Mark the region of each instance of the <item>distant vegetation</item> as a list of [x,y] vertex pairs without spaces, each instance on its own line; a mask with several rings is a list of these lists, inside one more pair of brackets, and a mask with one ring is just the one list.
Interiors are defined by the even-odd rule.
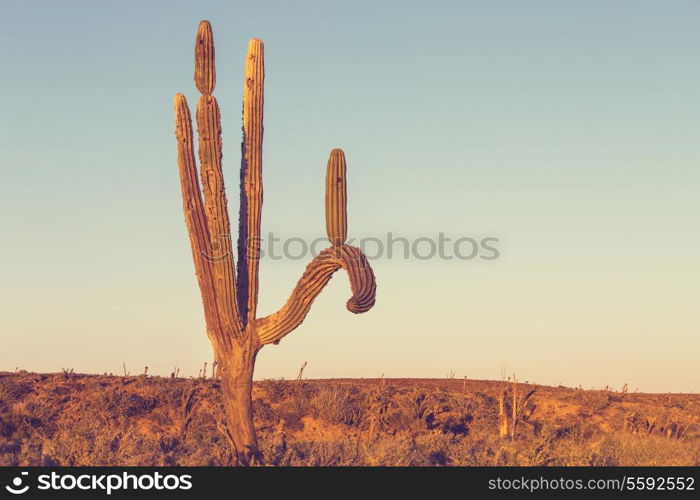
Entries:
[[[450,379],[331,380],[265,381],[255,382],[253,404],[256,427],[266,464],[284,465],[700,465],[700,396],[684,394],[648,394],[516,384],[514,400],[512,383]],[[220,431],[224,418],[219,380],[166,378],[143,375],[122,377],[74,374],[70,369],[61,374],[0,373],[0,465],[229,465],[233,460],[230,446]],[[517,425],[502,431],[504,415],[513,415],[508,401],[516,401]],[[522,398],[535,390],[525,402]]]

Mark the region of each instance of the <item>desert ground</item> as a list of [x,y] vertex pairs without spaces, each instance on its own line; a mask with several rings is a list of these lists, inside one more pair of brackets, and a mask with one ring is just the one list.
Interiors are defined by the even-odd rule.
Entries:
[[[700,465],[700,394],[647,394],[618,389],[587,390],[520,383],[447,378],[443,379],[373,379],[265,380],[254,383],[255,423],[266,465],[330,466],[557,465],[609,466],[618,465]],[[87,375],[70,373],[46,374],[0,372],[0,466],[29,465],[227,465],[231,460],[231,448],[220,431],[223,412],[220,401],[220,383],[217,379],[138,376]],[[517,420],[513,434],[512,417],[514,388]]]

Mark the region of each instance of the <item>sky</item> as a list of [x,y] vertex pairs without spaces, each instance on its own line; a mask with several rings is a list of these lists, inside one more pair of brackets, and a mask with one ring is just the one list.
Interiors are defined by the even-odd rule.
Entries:
[[[236,221],[243,66],[248,39],[263,38],[266,58],[263,233],[287,239],[324,236],[324,167],[331,148],[344,148],[348,164],[349,236],[423,238],[497,238],[498,259],[387,258],[386,254],[371,261],[378,281],[377,305],[368,313],[354,316],[344,308],[350,292],[346,276],[339,272],[317,300],[305,322],[276,346],[265,347],[258,356],[256,378],[294,378],[305,360],[307,377],[442,377],[500,379],[502,365],[521,380],[544,384],[666,392],[698,391],[700,256],[700,102],[696,96],[700,83],[700,4],[696,1],[436,1],[432,2],[226,1],[21,2],[4,0],[0,9],[0,152],[0,370],[60,371],[62,367],[88,373],[143,372],[167,375],[177,366],[183,375],[195,375],[203,363],[212,359],[183,219],[177,170],[172,97],[182,91],[193,104],[198,96],[192,80],[194,35],[201,18],[212,22],[217,50],[217,95],[222,109],[225,172],[232,220]],[[259,313],[266,315],[281,307],[309,259],[266,259],[261,262]]]

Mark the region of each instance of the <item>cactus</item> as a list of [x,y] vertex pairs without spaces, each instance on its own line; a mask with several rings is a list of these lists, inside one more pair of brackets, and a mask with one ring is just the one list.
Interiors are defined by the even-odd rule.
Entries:
[[509,430],[508,421],[505,408],[505,400],[507,388],[505,381],[499,393],[499,406],[498,423],[499,435],[502,439],[508,436]]
[[286,302],[278,311],[266,317],[257,318],[261,214],[263,198],[262,167],[264,65],[264,48],[262,40],[250,40],[246,59],[243,102],[243,130],[240,192],[239,235],[237,244],[238,262],[235,266],[222,165],[221,117],[217,101],[213,94],[216,81],[214,41],[210,22],[201,21],[196,36],[194,81],[200,93],[196,113],[200,181],[194,154],[194,142],[190,111],[184,95],[177,94],[174,100],[178,157],[184,216],[189,236],[196,275],[201,294],[207,333],[212,343],[223,393],[227,424],[222,429],[233,448],[233,461],[241,466],[261,462],[252,416],[252,379],[256,355],[264,345],[276,343],[302,323],[314,300],[338,269],[344,268],[349,277],[352,295],[345,306],[353,313],[364,313],[374,305],[376,286],[373,272],[366,258],[358,248],[347,245],[346,182],[346,165],[343,150],[332,150],[327,166],[326,189],[326,229],[331,246],[324,250],[311,261]]
[[303,372],[305,368],[307,365],[307,361],[304,361],[300,368],[298,375],[296,379],[297,381],[301,381],[303,376]]
[[515,374],[513,374],[512,381],[510,409],[510,423],[506,407],[508,403],[506,399],[508,389],[508,383],[511,382],[511,378],[503,382],[499,395],[499,409],[498,422],[499,436],[503,438],[508,437],[513,440],[516,438],[517,423],[526,421],[530,418],[535,409],[535,404],[529,404],[532,397],[537,391],[536,387],[526,392],[520,392]]

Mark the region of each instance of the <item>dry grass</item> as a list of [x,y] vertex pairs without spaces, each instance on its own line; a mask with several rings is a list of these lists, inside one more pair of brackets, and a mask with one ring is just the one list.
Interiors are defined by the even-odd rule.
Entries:
[[[503,384],[489,381],[434,380],[414,379],[380,380],[347,379],[308,381],[260,381],[254,387],[254,411],[263,453],[269,464],[285,465],[700,465],[700,395],[645,394],[538,386],[530,402],[533,411],[518,425],[514,439],[498,436],[498,399]],[[65,372],[61,374],[0,373],[0,465],[224,465],[230,462],[230,448],[219,432],[223,415],[219,400],[220,385],[217,380],[79,375]],[[520,385],[524,393],[535,387]]]

